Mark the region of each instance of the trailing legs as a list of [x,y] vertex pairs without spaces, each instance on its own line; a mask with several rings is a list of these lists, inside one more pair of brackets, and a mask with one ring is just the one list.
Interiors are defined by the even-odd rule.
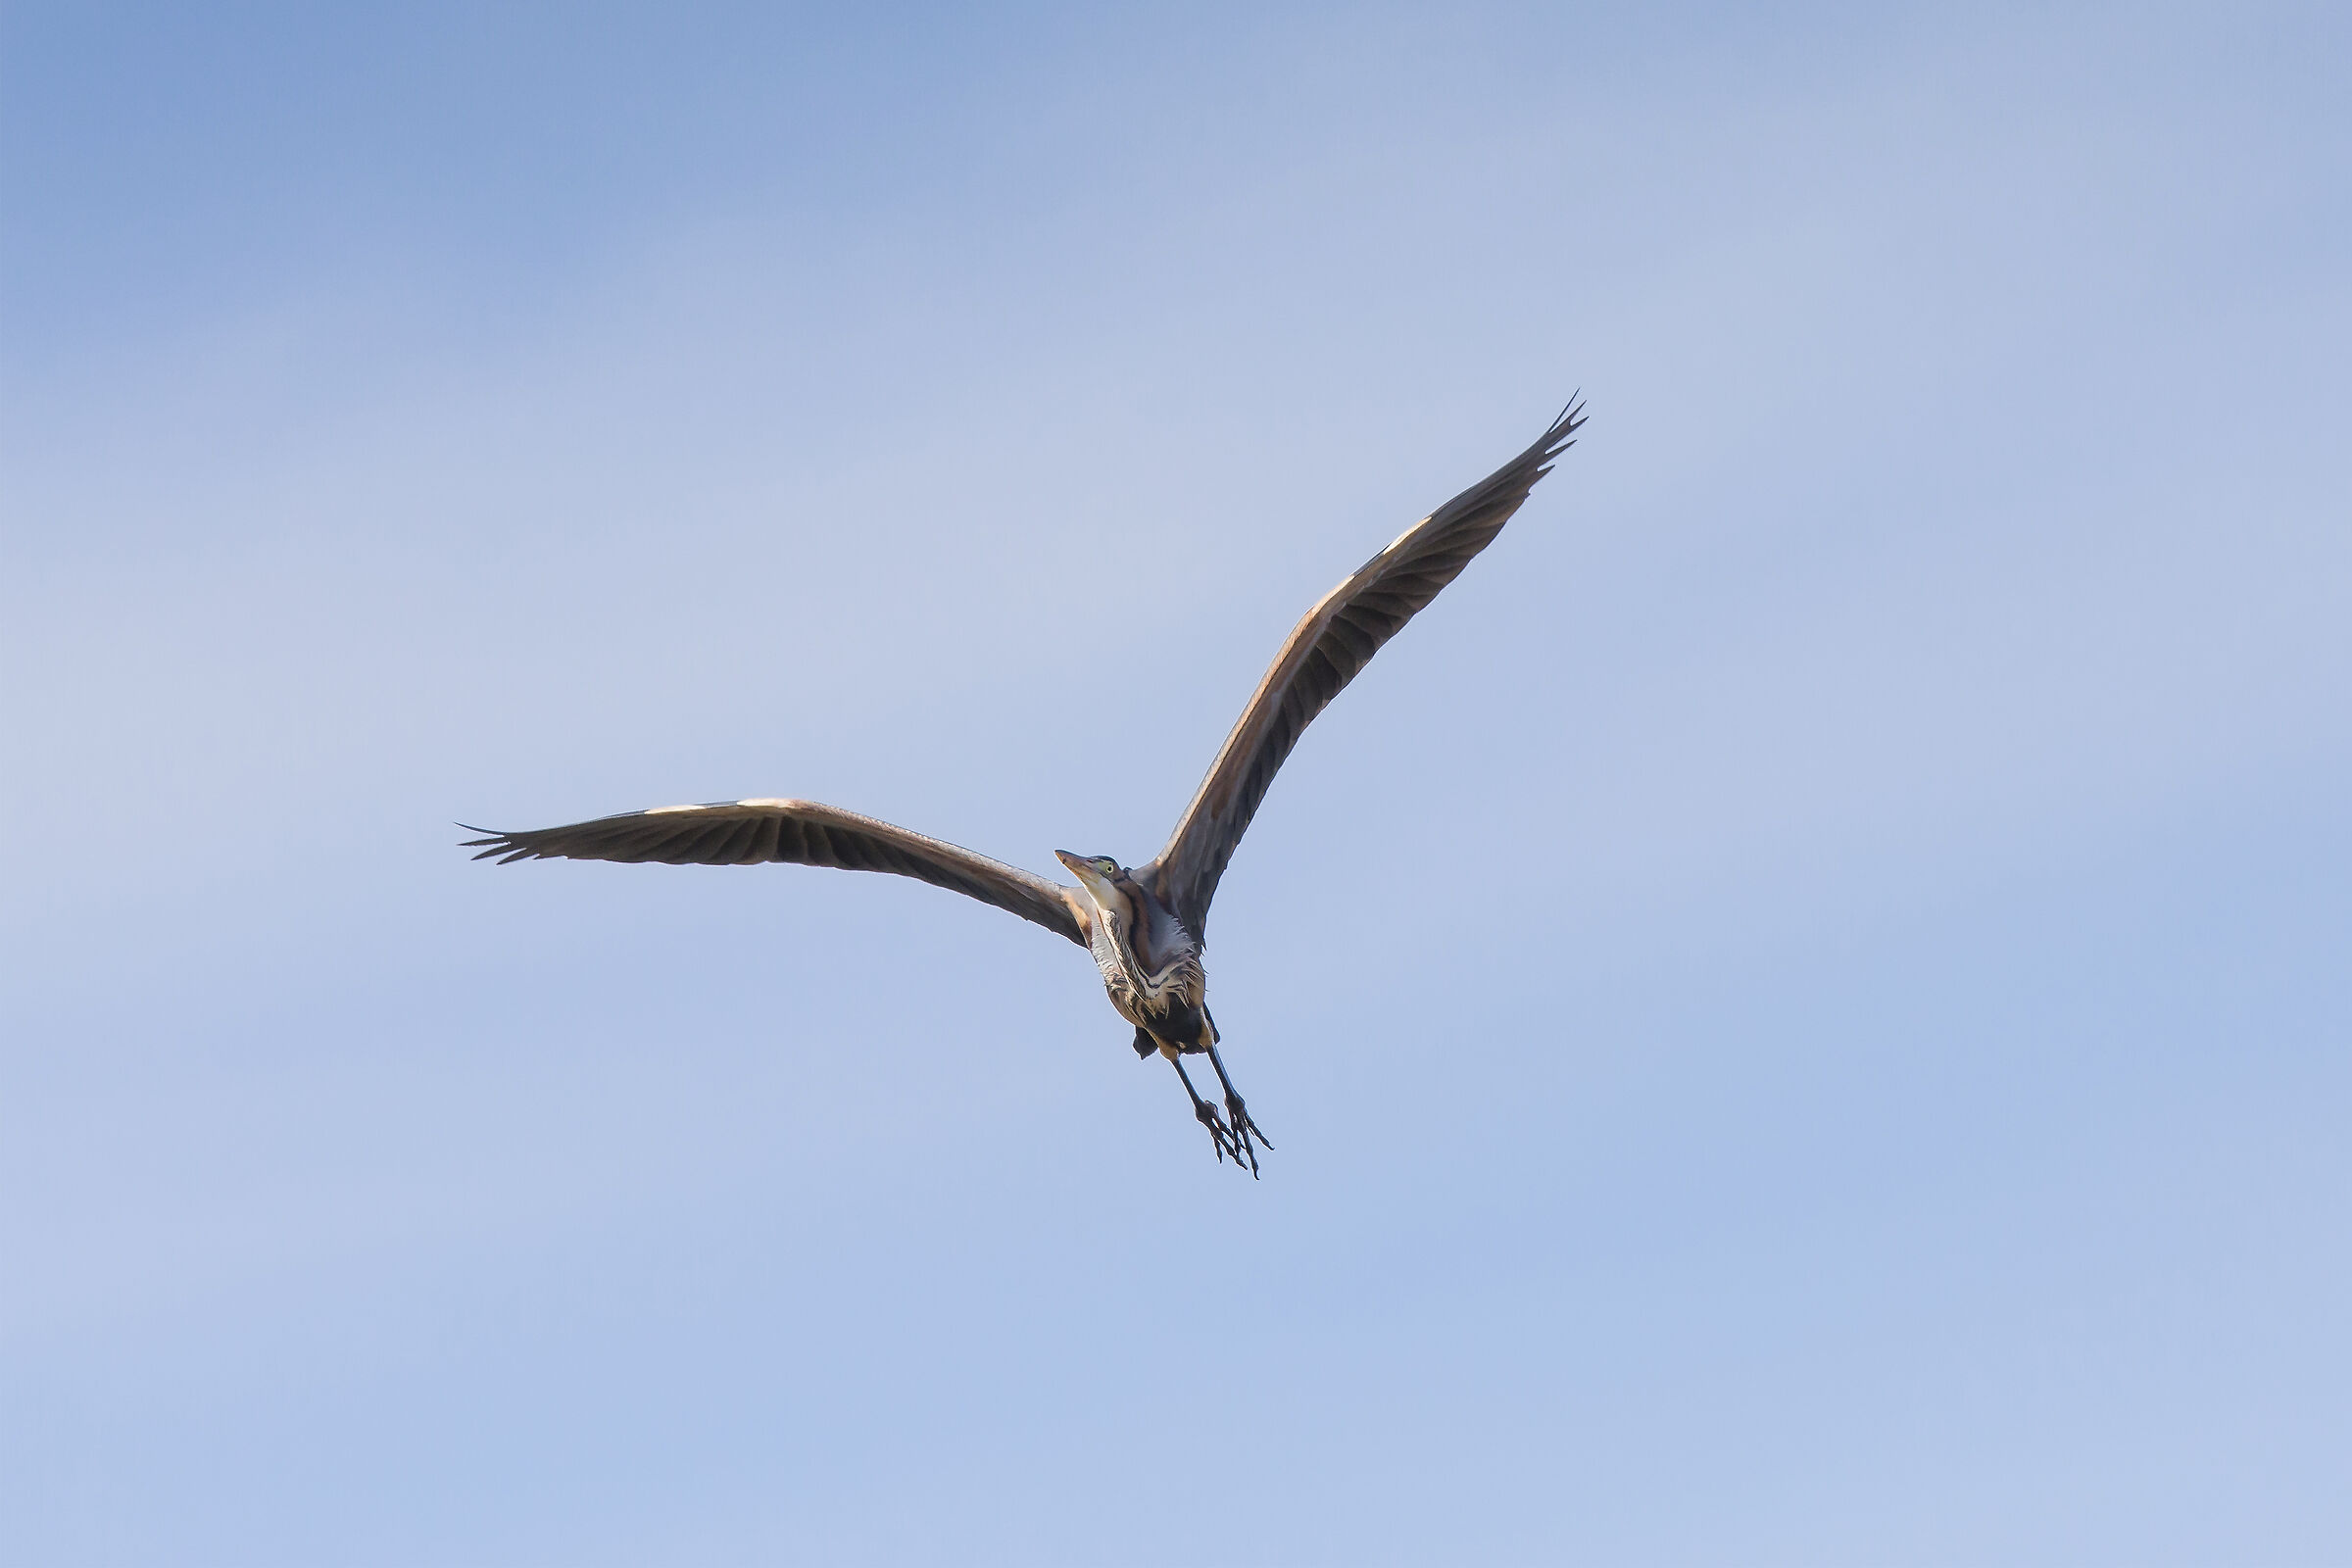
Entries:
[[1250,1115],[1242,1097],[1232,1084],[1213,1044],[1206,1051],[1224,1091],[1225,1104],[1231,1135],[1238,1146],[1237,1160],[1245,1158],[1254,1178],[1257,1172],[1257,1164],[1252,1140],[1270,1150],[1274,1147]]
[[[1193,1103],[1196,1117],[1209,1132],[1221,1163],[1230,1152],[1238,1164],[1243,1160],[1242,1148],[1214,1104],[1202,1098],[1194,1087],[1179,1055],[1169,1055]],[[1254,1174],[1254,1161],[1250,1164]]]

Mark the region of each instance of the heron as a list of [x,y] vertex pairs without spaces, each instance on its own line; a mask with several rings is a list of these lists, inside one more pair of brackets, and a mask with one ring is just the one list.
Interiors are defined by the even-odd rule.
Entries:
[[[1201,957],[1209,908],[1229,861],[1276,774],[1308,725],[1386,644],[1495,539],[1584,422],[1582,400],[1572,400],[1539,439],[1502,466],[1409,527],[1308,610],[1282,645],[1156,858],[1129,867],[1111,857],[1054,852],[1076,885],[1065,885],[938,839],[841,808],[800,799],[764,798],[653,808],[556,827],[499,832],[459,824],[483,836],[462,844],[502,864],[540,858],[722,865],[784,862],[909,876],[1008,911],[1089,950],[1111,1005],[1132,1028],[1137,1057],[1171,1062],[1219,1159],[1259,1174],[1258,1149],[1273,1149],[1221,1061]],[[1184,1058],[1205,1054],[1221,1089],[1222,1108],[1199,1092]],[[1088,656],[1108,661],[1123,654],[1108,645]]]

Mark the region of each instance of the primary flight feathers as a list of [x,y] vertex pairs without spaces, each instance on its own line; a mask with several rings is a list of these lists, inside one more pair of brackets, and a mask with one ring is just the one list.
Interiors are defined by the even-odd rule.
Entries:
[[1502,467],[1415,524],[1309,610],[1281,648],[1157,859],[1160,893],[1200,934],[1221,876],[1274,776],[1306,727],[1409,619],[1428,605],[1498,534],[1582,423],[1580,406],[1572,403],[1539,440]]
[[1083,945],[1085,940],[1058,885],[968,850],[857,813],[811,802],[779,799],[752,800],[656,808],[553,828],[493,834],[463,846],[481,849],[474,858],[499,858],[500,862],[552,858],[674,864],[740,864],[785,862],[906,875],[1000,906]]
[[[1392,638],[1494,539],[1582,424],[1581,404],[1572,404],[1540,438],[1517,457],[1412,526],[1310,609],[1286,639],[1153,865],[1159,893],[1197,934],[1203,934],[1207,912],[1222,874],[1273,778],[1308,724]],[[1084,945],[1060,885],[952,844],[847,810],[804,801],[764,799],[654,808],[545,829],[496,833],[465,844],[502,861],[549,858],[677,864],[797,863],[904,874],[992,904]]]

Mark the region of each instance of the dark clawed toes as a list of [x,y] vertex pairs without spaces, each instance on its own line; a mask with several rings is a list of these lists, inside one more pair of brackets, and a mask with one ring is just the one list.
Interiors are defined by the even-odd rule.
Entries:
[[1250,1115],[1244,1102],[1239,1096],[1228,1096],[1226,1106],[1231,1126],[1240,1150],[1236,1159],[1246,1159],[1253,1177],[1257,1175],[1258,1165],[1253,1145],[1261,1145],[1270,1152],[1274,1147]]
[[1198,1102],[1196,1107],[1197,1119],[1209,1131],[1220,1164],[1230,1152],[1238,1163],[1241,1158],[1241,1152],[1232,1133],[1214,1106],[1206,1102]]
[[1237,1163],[1246,1163],[1254,1179],[1258,1173],[1255,1146],[1261,1144],[1270,1152],[1273,1147],[1250,1115],[1243,1098],[1234,1085],[1212,1044],[1205,1050],[1224,1092],[1224,1099]]

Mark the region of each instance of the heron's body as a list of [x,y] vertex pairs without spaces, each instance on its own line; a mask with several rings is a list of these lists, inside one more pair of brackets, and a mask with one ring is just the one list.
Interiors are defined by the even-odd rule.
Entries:
[[1120,869],[1104,877],[1111,895],[1100,903],[1090,897],[1083,916],[1090,949],[1113,1007],[1136,1028],[1139,1055],[1155,1050],[1172,1059],[1178,1054],[1205,1053],[1216,1041],[1206,1010],[1206,981],[1198,938],[1132,874]]
[[[760,799],[655,808],[547,829],[492,834],[467,845],[503,861],[546,858],[715,864],[784,861],[905,874],[998,906],[1089,949],[1113,1008],[1133,1027],[1139,1055],[1161,1054],[1174,1064],[1218,1152],[1256,1168],[1255,1145],[1264,1141],[1222,1066],[1201,958],[1207,910],[1226,865],[1274,775],[1305,727],[1385,643],[1494,538],[1582,422],[1574,406],[1517,459],[1407,530],[1308,612],[1281,649],[1158,858],[1129,869],[1108,858],[1054,852],[1078,885],[1062,885],[889,823],[804,800]],[[1195,1091],[1182,1057],[1207,1054],[1225,1093],[1225,1116]]]

